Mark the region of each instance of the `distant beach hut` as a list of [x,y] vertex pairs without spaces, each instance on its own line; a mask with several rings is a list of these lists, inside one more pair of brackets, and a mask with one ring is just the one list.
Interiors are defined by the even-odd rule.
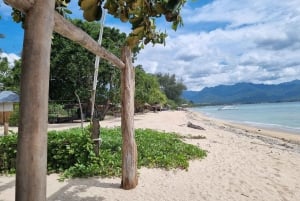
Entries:
[[1,92],[0,93],[0,124],[3,125],[4,125],[4,134],[7,134],[8,130],[8,124],[10,115],[13,110],[14,107],[13,106],[14,103],[19,102],[19,95],[11,91],[3,91]]

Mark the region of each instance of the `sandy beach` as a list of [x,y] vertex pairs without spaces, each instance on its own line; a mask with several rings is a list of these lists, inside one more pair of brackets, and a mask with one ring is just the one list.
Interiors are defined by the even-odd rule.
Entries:
[[[120,178],[104,178],[96,177],[84,179],[72,179],[61,182],[57,180],[59,176],[55,174],[47,176],[47,197],[49,201],[136,201],[218,201],[298,201],[300,197],[300,136],[274,131],[240,125],[236,125],[206,117],[200,114],[187,111],[165,111],[163,112],[141,114],[135,115],[135,128],[149,128],[169,132],[175,132],[185,136],[184,141],[202,148],[208,151],[207,157],[201,160],[191,161],[188,171],[180,170],[167,171],[160,169],[151,169],[143,168],[139,169],[139,184],[135,189],[127,191],[119,188],[121,182]],[[0,201],[14,201],[15,189],[15,176],[0,176]],[[120,126],[120,118],[112,118],[100,122],[101,127],[109,127]],[[71,125],[50,125],[48,129],[65,129]],[[188,122],[201,126],[206,130],[199,130],[187,127]],[[205,139],[193,139],[188,136],[200,136],[205,136]],[[71,126],[79,126],[81,124],[72,124]],[[0,134],[4,133],[1,127]]]

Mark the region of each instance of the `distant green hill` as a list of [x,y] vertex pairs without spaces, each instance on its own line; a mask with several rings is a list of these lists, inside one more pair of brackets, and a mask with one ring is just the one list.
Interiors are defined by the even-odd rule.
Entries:
[[295,80],[295,81],[283,83],[276,85],[255,84],[249,83],[240,83],[233,85],[221,85],[214,87],[207,87],[200,91],[183,91],[182,97],[187,100],[191,101],[195,103],[208,104],[222,104],[245,103],[275,102],[300,101],[300,80]]

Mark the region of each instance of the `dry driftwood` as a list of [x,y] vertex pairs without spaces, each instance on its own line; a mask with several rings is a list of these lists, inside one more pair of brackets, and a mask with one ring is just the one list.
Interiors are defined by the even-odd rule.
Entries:
[[187,128],[188,127],[201,130],[206,130],[204,128],[198,125],[196,125],[190,122],[188,122],[187,124]]

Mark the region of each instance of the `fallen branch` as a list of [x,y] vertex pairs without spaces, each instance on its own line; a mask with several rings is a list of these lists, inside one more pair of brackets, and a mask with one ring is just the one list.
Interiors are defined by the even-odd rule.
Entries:
[[196,125],[190,122],[188,122],[187,124],[187,128],[188,127],[200,130],[206,130],[204,128],[198,125]]

